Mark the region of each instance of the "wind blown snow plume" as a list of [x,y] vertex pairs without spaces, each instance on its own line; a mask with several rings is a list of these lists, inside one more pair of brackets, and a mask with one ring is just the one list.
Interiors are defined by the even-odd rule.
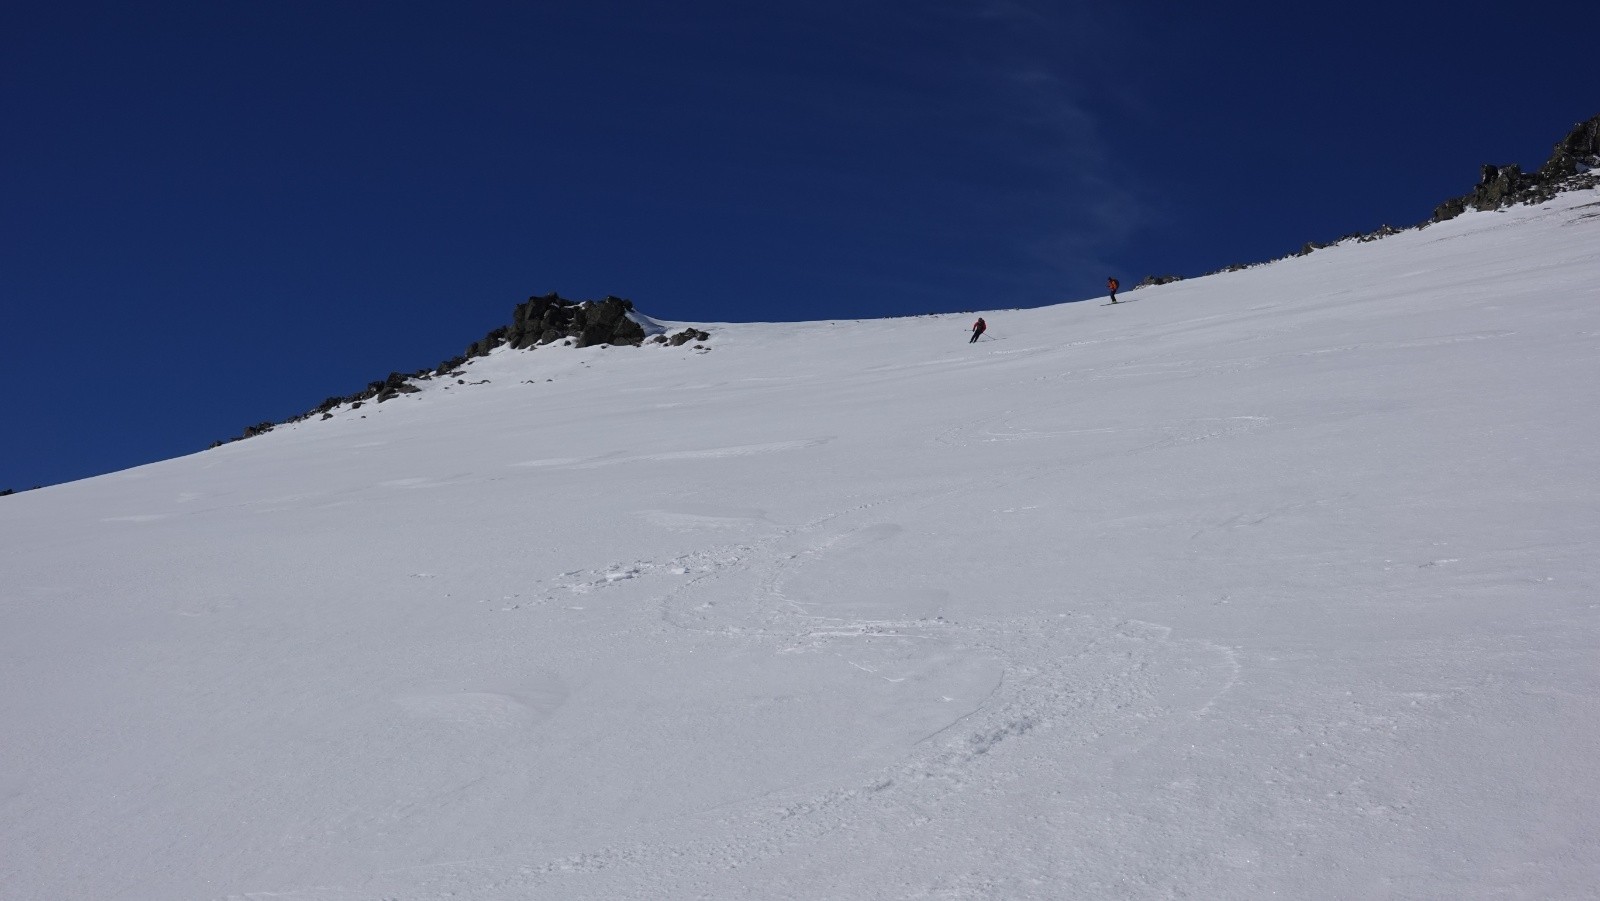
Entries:
[[1600,191],[1591,189],[1233,273],[1142,289],[1133,303],[985,313],[991,329],[969,346],[966,317],[709,326],[714,348],[491,350],[465,376],[192,456],[0,499],[0,895],[10,898],[491,899],[561,898],[1588,897],[1600,883],[1600,571],[1600,416],[1591,396],[1600,372]]

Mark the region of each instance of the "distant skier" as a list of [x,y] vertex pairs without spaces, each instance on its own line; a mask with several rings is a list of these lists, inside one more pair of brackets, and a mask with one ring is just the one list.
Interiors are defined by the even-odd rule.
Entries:
[[1107,286],[1109,290],[1111,303],[1118,303],[1116,294],[1120,286],[1119,281],[1114,277],[1108,277]]
[[972,336],[968,343],[976,343],[986,329],[986,322],[980,317],[972,327]]

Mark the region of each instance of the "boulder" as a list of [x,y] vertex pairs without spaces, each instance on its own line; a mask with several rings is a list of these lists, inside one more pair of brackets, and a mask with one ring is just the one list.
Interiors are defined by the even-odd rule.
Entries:
[[670,337],[669,342],[672,346],[680,346],[690,341],[704,341],[709,339],[709,333],[691,328],[689,328],[677,334]]

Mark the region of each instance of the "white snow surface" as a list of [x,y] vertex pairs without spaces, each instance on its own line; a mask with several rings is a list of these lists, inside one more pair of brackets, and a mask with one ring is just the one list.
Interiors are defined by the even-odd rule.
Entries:
[[0,895],[7,899],[1232,898],[1594,898],[1600,880],[1600,192],[1586,191],[1238,272],[1044,309],[985,312],[989,335],[967,344],[971,313],[885,320],[715,325],[706,346],[499,351],[421,392],[179,459],[0,499]]
[[640,326],[648,337],[664,334],[667,330],[666,325],[636,310],[630,310],[624,315],[631,321]]

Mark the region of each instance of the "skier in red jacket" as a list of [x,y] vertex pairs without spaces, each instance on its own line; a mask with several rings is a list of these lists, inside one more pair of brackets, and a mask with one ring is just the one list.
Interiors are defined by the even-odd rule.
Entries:
[[986,329],[986,322],[980,317],[972,327],[972,336],[968,343],[976,343]]
[[1117,303],[1116,294],[1119,288],[1119,281],[1114,277],[1108,277],[1107,286],[1109,290],[1111,303]]

